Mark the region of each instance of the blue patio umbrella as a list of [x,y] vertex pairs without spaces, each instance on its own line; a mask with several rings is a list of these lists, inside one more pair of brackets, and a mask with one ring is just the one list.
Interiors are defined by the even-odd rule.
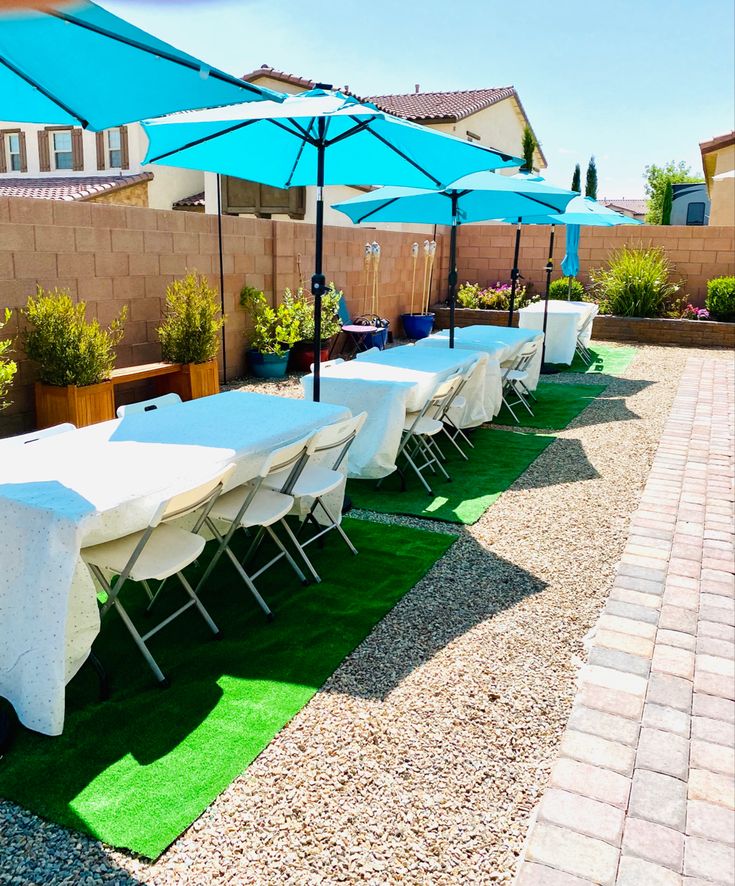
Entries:
[[91,2],[83,0],[38,10],[14,9],[0,11],[0,119],[21,122],[78,126],[94,131],[180,110],[265,99],[277,101],[282,95],[246,82],[215,68],[151,35]]
[[[450,311],[450,347],[454,346],[455,293],[457,280],[456,247],[457,227],[462,224],[498,219],[530,213],[551,212],[562,212],[576,193],[545,184],[528,175],[505,176],[486,172],[478,172],[458,179],[442,190],[422,190],[406,188],[383,188],[334,205],[335,209],[345,214],[354,222],[398,222],[435,224],[451,226],[450,239],[449,301]],[[512,324],[517,273],[518,242],[516,242],[516,253],[512,277],[511,302],[508,326]]]
[[461,174],[521,164],[520,159],[425,128],[385,112],[370,103],[321,85],[312,90],[286,98],[281,104],[265,102],[177,114],[143,123],[150,142],[145,163],[161,163],[225,174],[282,188],[311,185],[317,186],[315,269],[311,286],[315,304],[315,332],[314,399],[320,399],[319,360],[321,329],[321,300],[326,284],[322,266],[323,240],[323,186],[342,184],[380,184],[440,188]]

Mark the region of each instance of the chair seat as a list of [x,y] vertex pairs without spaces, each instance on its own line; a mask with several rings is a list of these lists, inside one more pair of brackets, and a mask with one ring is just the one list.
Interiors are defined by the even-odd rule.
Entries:
[[[154,579],[162,580],[175,574],[199,557],[205,546],[205,539],[198,535],[168,524],[161,524],[154,529],[140,555],[129,573],[131,579],[135,581]],[[121,574],[128,562],[145,531],[140,531],[115,540],[84,548],[81,553],[84,560],[102,569]]]
[[[290,511],[294,503],[293,497],[273,490],[261,487],[240,519],[240,525],[246,528],[253,526],[269,526],[285,517]],[[241,486],[219,497],[210,511],[210,516],[214,519],[220,519],[230,523],[234,522],[237,518],[238,514],[251,490],[248,486]]]
[[529,376],[528,371],[524,370],[510,370],[505,377],[509,380],[518,381],[525,381]]
[[404,430],[409,430],[413,429],[413,433],[429,436],[433,436],[441,431],[443,427],[442,423],[438,420],[425,416],[420,419],[415,426],[414,423],[419,413],[407,413],[404,423]]
[[342,331],[347,333],[356,334],[362,334],[375,333],[380,331],[378,327],[367,325],[352,324],[342,325]]
[[[291,494],[295,497],[321,497],[337,489],[344,480],[344,475],[340,472],[315,464],[307,464],[299,476]],[[275,489],[280,489],[287,478],[279,478],[277,474],[265,480],[263,485]]]

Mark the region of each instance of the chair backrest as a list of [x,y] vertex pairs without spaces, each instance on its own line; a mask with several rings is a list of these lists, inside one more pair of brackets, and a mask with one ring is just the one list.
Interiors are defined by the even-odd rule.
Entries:
[[117,417],[122,418],[128,415],[154,411],[176,405],[182,402],[181,397],[175,393],[169,393],[158,397],[130,404],[120,406],[117,410]]
[[179,518],[212,504],[232,475],[235,469],[235,464],[230,464],[209,478],[193,487],[177,494],[161,503],[149,525],[153,528],[162,522]]
[[77,429],[73,423],[63,423],[58,425],[28,433],[7,438],[0,440],[0,447],[31,444],[41,439],[51,437]]
[[323,455],[331,451],[336,454],[331,466],[333,470],[337,469],[343,461],[351,445],[367,419],[367,412],[362,412],[355,416],[336,422],[318,430],[313,436],[308,446],[307,452],[308,458],[317,455]]
[[351,324],[351,318],[344,295],[342,295],[339,300],[338,307],[338,317],[342,324]]
[[374,355],[380,353],[380,349],[374,345],[373,347],[357,353],[354,358],[357,360],[363,359],[369,355]]
[[427,400],[422,409],[416,415],[416,417],[410,428],[409,433],[413,433],[416,426],[423,417],[433,418],[437,418],[444,413],[444,409],[445,403],[450,401],[456,394],[458,388],[462,381],[462,375],[456,374],[447,379],[436,386],[432,394]]
[[[321,369],[327,369],[334,366],[344,363],[344,359],[339,357],[333,359],[327,360],[320,363]],[[312,374],[314,370],[314,363],[310,363],[309,367]]]

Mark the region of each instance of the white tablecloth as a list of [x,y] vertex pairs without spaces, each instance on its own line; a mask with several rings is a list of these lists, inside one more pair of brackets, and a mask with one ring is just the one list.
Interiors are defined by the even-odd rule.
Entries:
[[[547,363],[572,364],[578,333],[590,316],[594,317],[599,311],[596,303],[558,300],[551,299],[548,304],[545,357]],[[543,329],[544,302],[540,301],[527,306],[519,310],[519,327],[527,329]],[[585,345],[590,342],[592,326],[590,322],[582,338]]]
[[81,547],[110,540],[146,527],[159,502],[209,476],[228,463],[237,463],[231,487],[254,477],[267,453],[324,425],[349,416],[347,410],[331,405],[243,392],[228,392],[153,412],[99,424],[18,447],[6,446],[0,460],[0,695],[11,701],[21,721],[29,728],[52,735],[63,731],[65,686],[86,659],[100,625],[95,588],[79,554]]
[[[455,328],[455,349],[467,349],[486,353],[488,357],[486,385],[487,395],[490,400],[491,416],[497,415],[502,405],[502,389],[501,366],[514,361],[527,343],[536,340],[539,346],[534,358],[529,367],[528,387],[532,390],[536,389],[539,379],[541,364],[541,346],[544,334],[537,331],[490,325],[474,325]],[[424,339],[417,341],[416,346],[427,348],[449,348],[449,330],[441,330]]]
[[[400,346],[382,351],[359,354],[359,358],[321,370],[321,401],[347,406],[354,414],[367,410],[368,418],[349,452],[348,477],[365,479],[383,477],[393,473],[406,413],[420,410],[441,381],[467,368],[476,357],[481,358],[478,366],[463,392],[466,404],[456,419],[463,427],[478,426],[492,417],[486,391],[486,355],[466,350],[450,352],[430,351],[409,346]],[[313,376],[307,375],[302,380],[306,398],[311,398],[313,391]]]

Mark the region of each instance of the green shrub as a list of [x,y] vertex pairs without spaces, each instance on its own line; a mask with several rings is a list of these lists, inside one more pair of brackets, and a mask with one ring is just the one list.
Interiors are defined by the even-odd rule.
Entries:
[[[12,345],[11,339],[0,340],[0,412],[11,403],[6,398],[6,396],[17,370],[16,363],[8,358]],[[1,330],[11,317],[10,309],[5,309],[4,321],[0,321],[0,328]]]
[[283,357],[296,342],[302,340],[302,309],[289,302],[284,301],[275,308],[270,305],[263,292],[245,286],[241,292],[241,305],[251,312],[253,319],[253,329],[250,343],[252,348],[263,354],[270,354]]
[[735,276],[724,276],[709,280],[707,286],[706,307],[710,313],[712,319],[731,322],[735,322]]
[[621,316],[640,317],[652,317],[679,316],[681,312],[681,300],[676,297],[681,284],[671,281],[672,267],[665,252],[660,247],[636,248],[625,246],[611,254],[607,267],[592,272],[591,279],[600,303],[600,312]]
[[29,298],[23,314],[28,324],[22,338],[28,357],[39,364],[41,381],[54,386],[85,386],[98,383],[109,377],[115,363],[115,348],[122,338],[126,309],[122,309],[118,318],[104,329],[97,320],[86,320],[86,302],[74,303],[68,290],[55,289],[47,291],[38,285],[36,295]]
[[570,277],[562,277],[551,282],[549,293],[549,298],[553,299],[579,301],[587,300],[588,297],[585,289],[581,282],[576,278],[571,278],[571,296],[569,292]]
[[[315,334],[313,295],[307,294],[303,288],[299,287],[294,294],[290,288],[285,288],[283,301],[289,307],[293,309],[298,319],[300,330],[300,340],[312,342]],[[341,331],[341,322],[339,318],[339,304],[344,292],[336,290],[335,283],[330,282],[328,287],[321,300],[321,340],[326,341]]]
[[161,346],[163,361],[175,363],[204,363],[216,358],[220,346],[219,333],[224,323],[215,290],[211,288],[206,278],[190,271],[183,279],[174,281],[167,287],[165,312],[163,320],[157,331]]

